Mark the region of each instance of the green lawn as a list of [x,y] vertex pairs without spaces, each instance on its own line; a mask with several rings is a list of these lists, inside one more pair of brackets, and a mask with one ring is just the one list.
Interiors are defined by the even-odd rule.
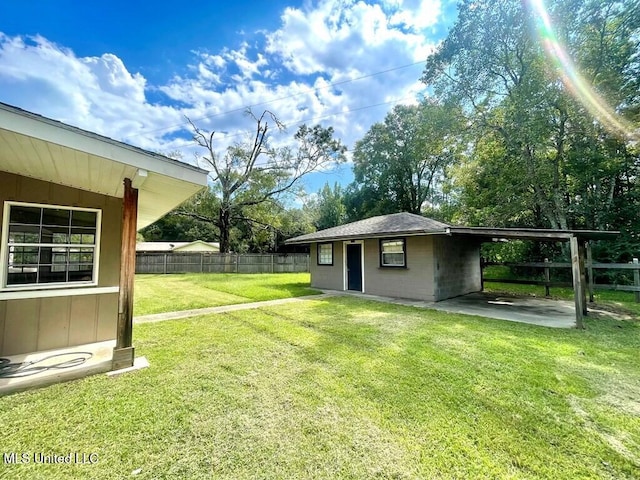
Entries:
[[134,316],[217,306],[310,295],[320,292],[309,287],[310,279],[309,273],[278,274],[198,274],[146,275],[136,275],[134,291]]
[[93,465],[1,465],[0,478],[40,478],[241,479],[268,478],[352,479],[386,478],[533,479],[640,478],[640,322],[587,319],[587,330],[560,330],[367,301],[352,297],[335,297],[267,308],[140,325],[134,329],[136,353],[148,357],[152,367],[112,379],[102,375],[0,399],[4,452],[97,453],[98,462]]

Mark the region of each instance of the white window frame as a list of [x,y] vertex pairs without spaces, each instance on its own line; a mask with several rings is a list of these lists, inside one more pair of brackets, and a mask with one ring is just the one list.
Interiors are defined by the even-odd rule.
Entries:
[[[404,238],[387,238],[383,239],[380,239],[380,268],[406,268],[407,264],[406,251],[407,250],[406,239]],[[403,264],[392,264],[384,262],[384,244],[387,242],[401,242],[402,246]]]
[[[326,242],[322,243],[318,243],[317,246],[317,255],[316,262],[317,260],[317,265],[322,266],[333,266],[334,262],[334,246],[333,242]],[[331,250],[331,258],[330,262],[326,263],[322,263],[320,262],[321,256],[321,246],[329,246]]]
[[[0,291],[50,290],[53,289],[68,289],[76,287],[97,287],[99,271],[102,213],[100,209],[49,204],[35,203],[12,201],[5,201],[3,211],[2,232],[0,248]],[[74,211],[86,211],[96,213],[96,224],[95,241],[93,245],[72,244],[36,244],[40,246],[89,248],[94,248],[92,279],[91,281],[58,282],[54,283],[31,284],[7,285],[8,278],[9,256],[9,228],[10,210],[12,206],[58,209]]]

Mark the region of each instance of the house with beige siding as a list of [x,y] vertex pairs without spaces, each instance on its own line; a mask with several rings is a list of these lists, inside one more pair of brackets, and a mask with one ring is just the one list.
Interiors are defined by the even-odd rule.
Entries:
[[287,240],[288,244],[309,244],[311,281],[313,287],[323,289],[361,292],[369,294],[434,302],[483,290],[480,247],[483,242],[505,241],[517,239],[550,242],[569,242],[572,256],[577,325],[580,325],[581,317],[586,311],[584,280],[584,253],[590,240],[614,239],[619,232],[612,231],[562,230],[519,228],[466,227],[451,225],[410,213],[397,213],[374,217],[300,236]]
[[370,294],[428,301],[436,301],[481,290],[480,253],[480,242],[473,238],[452,238],[447,232],[449,225],[418,215],[407,213],[398,213],[374,217],[290,239],[287,244],[310,244],[310,260],[311,284],[314,288],[363,292]]
[[0,357],[11,357],[109,341],[114,341],[110,369],[133,365],[134,350],[131,343],[133,284],[136,231],[153,222],[206,186],[206,172],[198,168],[4,104],[0,105]]
[[136,251],[142,253],[194,253],[219,253],[220,249],[219,242],[207,242],[200,240],[189,242],[185,242],[173,241],[169,242],[165,241],[151,241],[137,242],[136,247]]

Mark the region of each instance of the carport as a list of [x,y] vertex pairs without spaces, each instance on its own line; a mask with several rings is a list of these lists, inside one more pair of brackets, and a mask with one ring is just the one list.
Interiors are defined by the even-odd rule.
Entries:
[[481,243],[490,242],[516,240],[527,240],[539,242],[568,242],[570,247],[572,270],[572,282],[574,294],[575,316],[575,322],[576,328],[583,329],[583,318],[588,315],[586,295],[587,291],[586,284],[585,257],[590,254],[590,242],[596,240],[612,240],[620,233],[616,231],[535,229],[515,228],[464,227],[451,227],[446,229],[446,234],[473,237]]

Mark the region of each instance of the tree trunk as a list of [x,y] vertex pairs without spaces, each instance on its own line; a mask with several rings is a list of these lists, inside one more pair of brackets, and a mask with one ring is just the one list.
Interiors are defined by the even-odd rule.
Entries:
[[221,207],[219,214],[220,244],[220,253],[230,253],[230,236],[231,220],[230,211],[226,207]]

